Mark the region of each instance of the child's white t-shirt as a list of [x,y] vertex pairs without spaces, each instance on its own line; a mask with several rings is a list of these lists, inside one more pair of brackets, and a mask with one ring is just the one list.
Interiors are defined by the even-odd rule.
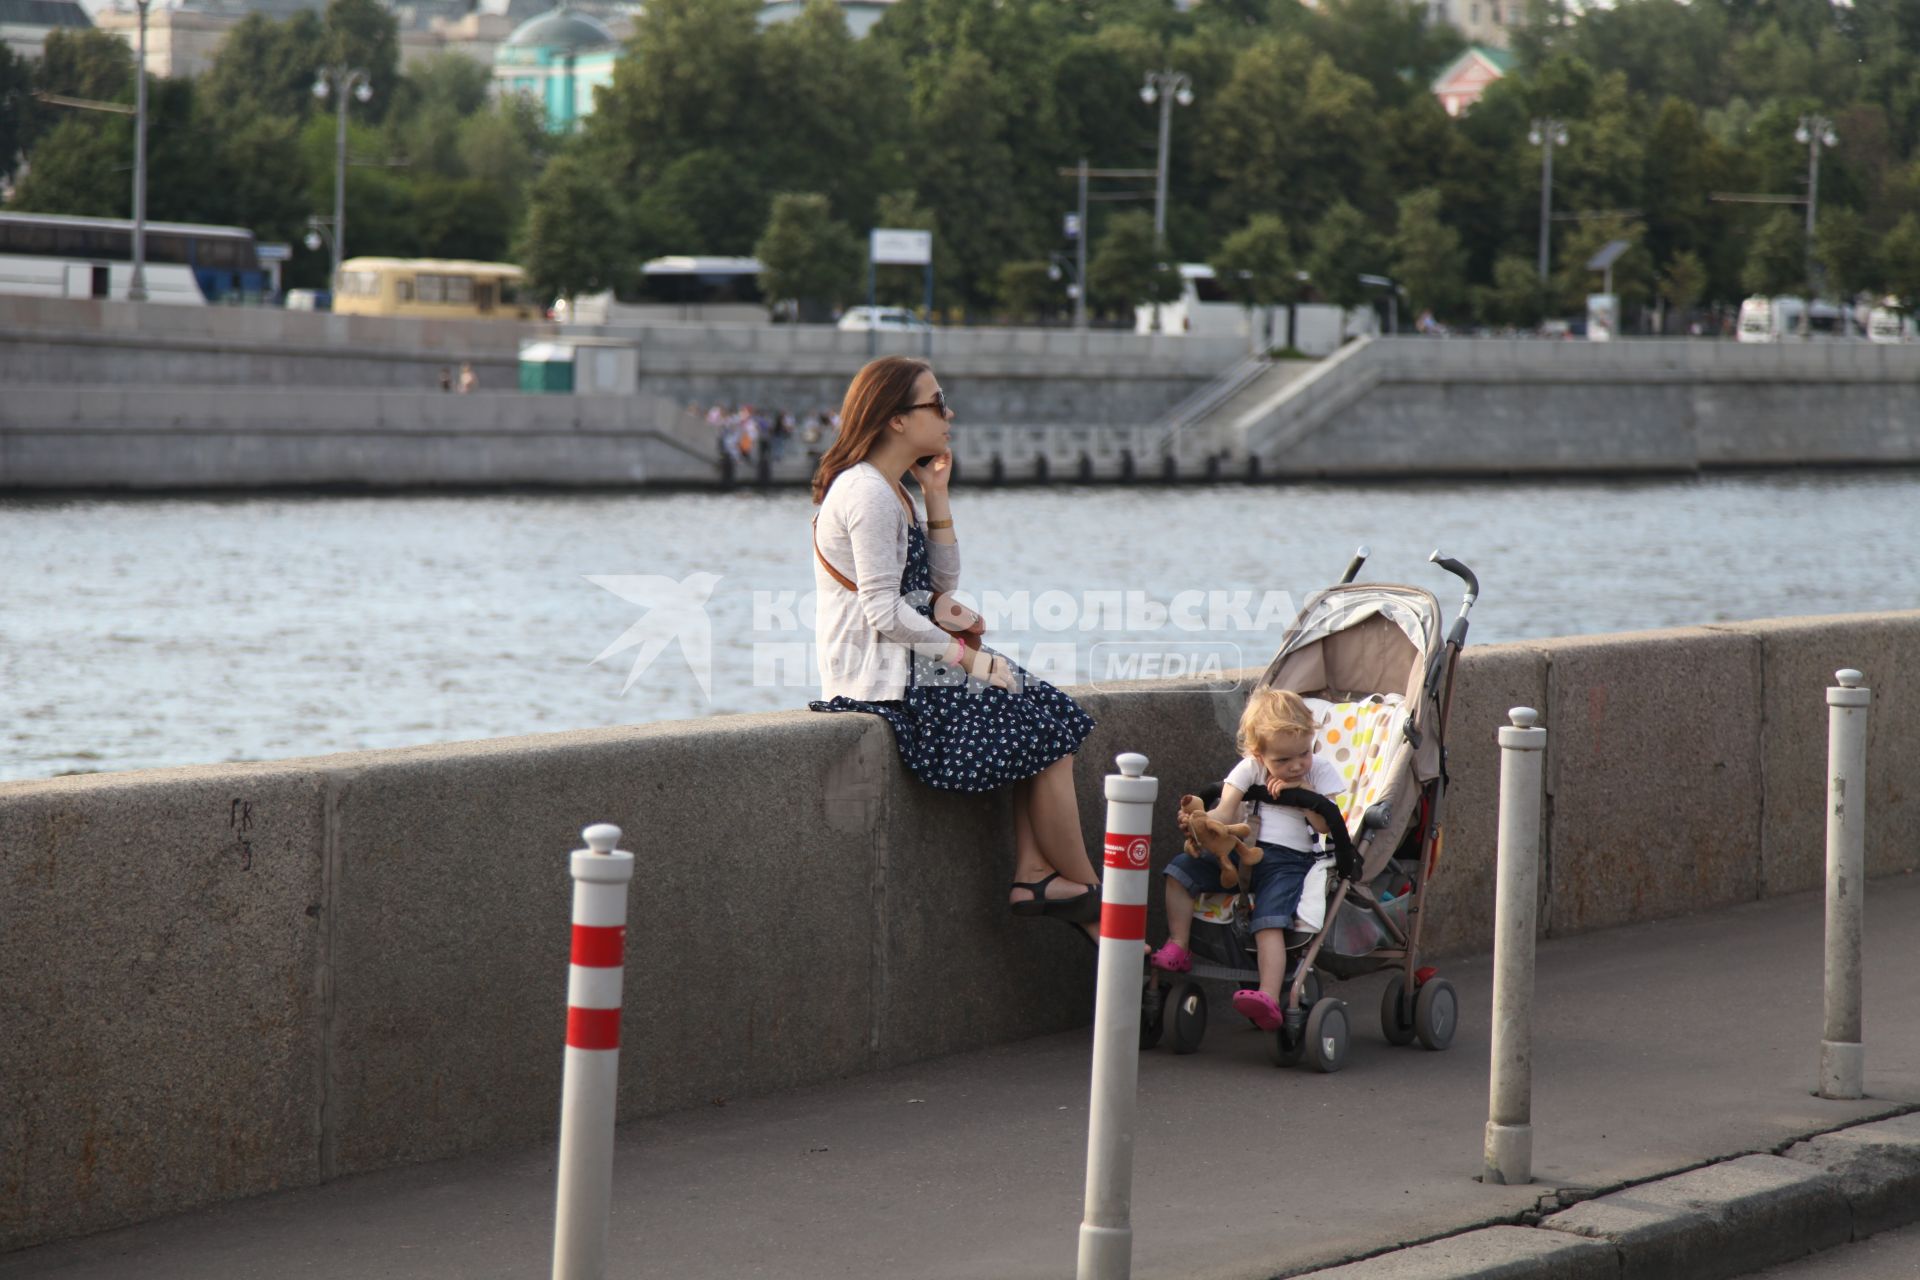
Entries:
[[[1312,852],[1317,834],[1306,820],[1302,810],[1263,802],[1258,805],[1259,817],[1257,839],[1260,843],[1279,845],[1302,852]],[[1348,784],[1334,764],[1322,755],[1316,755],[1307,776],[1300,785],[1333,800],[1348,789]],[[1258,758],[1249,756],[1242,759],[1224,780],[1224,785],[1235,788],[1244,795],[1256,785],[1267,782],[1266,768]]]

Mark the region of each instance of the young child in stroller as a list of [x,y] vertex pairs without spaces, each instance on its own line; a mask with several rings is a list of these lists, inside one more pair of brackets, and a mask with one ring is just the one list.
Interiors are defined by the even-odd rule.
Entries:
[[[1254,904],[1251,922],[1259,972],[1259,988],[1235,992],[1232,1006],[1266,1032],[1282,1024],[1281,992],[1287,969],[1286,929],[1293,926],[1306,880],[1323,855],[1314,852],[1317,835],[1328,835],[1329,821],[1342,822],[1333,801],[1348,785],[1331,762],[1313,754],[1314,720],[1298,693],[1265,687],[1251,694],[1237,728],[1237,745],[1244,756],[1223,782],[1221,797],[1210,815],[1225,823],[1237,822],[1242,801],[1249,803],[1253,835],[1265,855],[1250,868],[1241,868],[1241,879],[1250,877]],[[1194,963],[1189,947],[1195,894],[1224,891],[1218,862],[1181,853],[1164,870],[1169,939],[1151,958],[1153,967],[1169,973],[1188,973]],[[1340,853],[1350,855],[1351,846],[1342,839]],[[1189,822],[1183,813],[1178,822],[1184,832]]]

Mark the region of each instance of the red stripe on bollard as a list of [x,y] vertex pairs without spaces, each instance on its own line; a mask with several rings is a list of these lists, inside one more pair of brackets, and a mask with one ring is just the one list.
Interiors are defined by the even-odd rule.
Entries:
[[1102,903],[1101,926],[1100,933],[1103,938],[1112,938],[1124,940],[1143,940],[1147,910],[1146,905],[1130,905],[1107,901]]
[[1144,870],[1149,865],[1150,839],[1147,835],[1135,835],[1108,833],[1105,838],[1105,853],[1104,862],[1107,867],[1128,870]]
[[593,926],[573,924],[572,931],[571,964],[599,968],[622,966],[624,954],[624,926]]
[[588,1050],[601,1050],[618,1049],[620,1044],[620,1008],[604,1009],[569,1007],[566,1043],[569,1047]]

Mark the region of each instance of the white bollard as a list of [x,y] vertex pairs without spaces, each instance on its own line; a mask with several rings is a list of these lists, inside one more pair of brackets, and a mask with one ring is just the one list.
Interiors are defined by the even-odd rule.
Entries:
[[1153,807],[1157,798],[1158,780],[1145,775],[1147,756],[1127,752],[1116,757],[1121,774],[1105,777],[1107,810],[1084,1216],[1079,1235],[1078,1280],[1127,1280],[1131,1265],[1130,1201],[1136,1121],[1141,994]]
[[1819,1096],[1831,1099],[1858,1099],[1864,1096],[1861,968],[1864,878],[1866,717],[1871,695],[1859,670],[1845,669],[1836,672],[1837,685],[1825,691],[1829,714],[1829,774],[1826,837],[1825,974],[1825,1022],[1821,1048]]
[[1484,1136],[1484,1183],[1514,1186],[1531,1182],[1531,1020],[1534,984],[1545,729],[1535,727],[1539,712],[1525,706],[1509,710],[1511,725],[1497,732],[1501,753],[1489,1117]]
[[615,849],[622,833],[619,827],[601,823],[582,831],[589,848],[573,851],[570,866],[575,885],[559,1154],[553,1280],[603,1280],[606,1274],[617,1086],[627,890],[633,871],[633,854]]

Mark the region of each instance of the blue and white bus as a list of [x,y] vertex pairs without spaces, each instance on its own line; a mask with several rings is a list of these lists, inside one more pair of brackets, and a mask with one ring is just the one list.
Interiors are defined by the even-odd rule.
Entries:
[[[32,213],[0,213],[0,292],[41,296],[125,300],[131,277],[133,224],[130,220]],[[188,305],[269,299],[275,283],[263,265],[253,233],[244,228],[148,221],[145,226],[146,286],[150,302]]]

